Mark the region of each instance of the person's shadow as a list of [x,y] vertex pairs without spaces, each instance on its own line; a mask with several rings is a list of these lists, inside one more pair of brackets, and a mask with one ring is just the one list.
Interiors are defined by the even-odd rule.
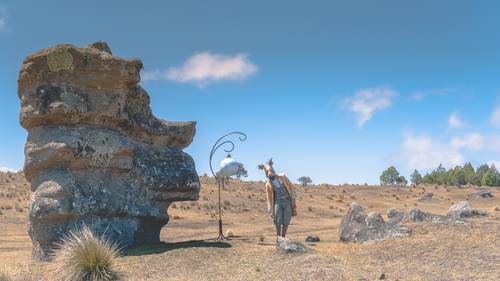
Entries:
[[140,256],[144,255],[157,254],[169,251],[178,249],[191,248],[199,248],[197,247],[205,248],[232,248],[231,244],[221,241],[194,240],[189,240],[191,241],[187,241],[172,243],[161,242],[156,244],[151,244],[140,246],[133,247],[123,250],[124,256]]

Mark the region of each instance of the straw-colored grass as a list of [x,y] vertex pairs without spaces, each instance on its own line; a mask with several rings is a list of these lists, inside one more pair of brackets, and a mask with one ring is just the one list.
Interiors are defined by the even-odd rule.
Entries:
[[0,269],[0,281],[12,281],[14,280],[10,271],[8,268],[5,267]]
[[87,226],[84,226],[78,230],[69,232],[58,244],[54,255],[53,270],[51,274],[51,280],[66,281],[104,281],[119,280],[119,275],[114,267],[114,263],[119,254],[119,248],[109,240],[98,236]]
[[29,281],[33,280],[28,272],[25,271],[15,267],[11,267],[3,266],[4,267],[0,267],[0,281]]

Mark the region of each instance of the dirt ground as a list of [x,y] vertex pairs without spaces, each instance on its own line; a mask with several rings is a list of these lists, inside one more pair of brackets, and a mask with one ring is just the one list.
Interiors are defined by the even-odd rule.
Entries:
[[[228,190],[222,192],[224,211],[223,215],[225,232],[229,230],[236,236],[229,240],[217,242],[216,185],[214,179],[201,177],[202,189],[199,202],[177,202],[169,208],[171,222],[161,230],[161,244],[131,249],[124,256],[119,258],[117,266],[126,280],[378,280],[382,278],[389,280],[500,280],[500,210],[500,189],[490,189],[495,197],[486,199],[469,196],[479,188],[433,187],[400,187],[315,185],[307,188],[297,187],[299,196],[298,205],[299,216],[294,218],[289,229],[289,238],[303,242],[308,235],[318,235],[322,240],[318,243],[305,243],[309,250],[306,254],[287,255],[276,252],[275,245],[274,226],[267,215],[263,182],[242,182],[230,179]],[[350,202],[359,202],[367,212],[376,211],[385,215],[389,208],[405,208],[416,207],[438,214],[445,214],[451,204],[468,199],[473,207],[489,212],[489,217],[469,219],[467,224],[417,223],[406,224],[414,231],[410,237],[391,239],[383,242],[360,244],[344,243],[339,241],[339,224]],[[0,173],[0,266],[16,267],[30,272],[36,280],[42,280],[48,264],[31,262],[31,242],[26,232],[27,224],[27,204],[30,195],[29,187],[21,173],[13,174]],[[422,192],[431,192],[435,195],[430,202],[424,203],[417,200]]]

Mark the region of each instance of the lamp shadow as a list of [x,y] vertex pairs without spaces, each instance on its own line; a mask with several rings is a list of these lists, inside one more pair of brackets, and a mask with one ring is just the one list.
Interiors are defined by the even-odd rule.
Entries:
[[129,248],[124,250],[124,256],[138,256],[156,254],[163,253],[169,251],[178,249],[191,248],[232,248],[231,244],[225,242],[219,241],[193,240],[189,240],[191,241],[187,241],[172,243],[161,242],[156,244],[151,244]]

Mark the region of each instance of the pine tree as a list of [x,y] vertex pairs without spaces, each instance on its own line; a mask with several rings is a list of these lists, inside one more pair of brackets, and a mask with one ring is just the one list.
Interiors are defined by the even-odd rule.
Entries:
[[465,178],[466,185],[467,184],[473,185],[477,182],[477,178],[476,173],[471,163],[466,163],[463,167],[463,171]]
[[410,175],[411,183],[414,185],[418,185],[422,184],[423,180],[423,178],[421,174],[415,169],[411,176]]

